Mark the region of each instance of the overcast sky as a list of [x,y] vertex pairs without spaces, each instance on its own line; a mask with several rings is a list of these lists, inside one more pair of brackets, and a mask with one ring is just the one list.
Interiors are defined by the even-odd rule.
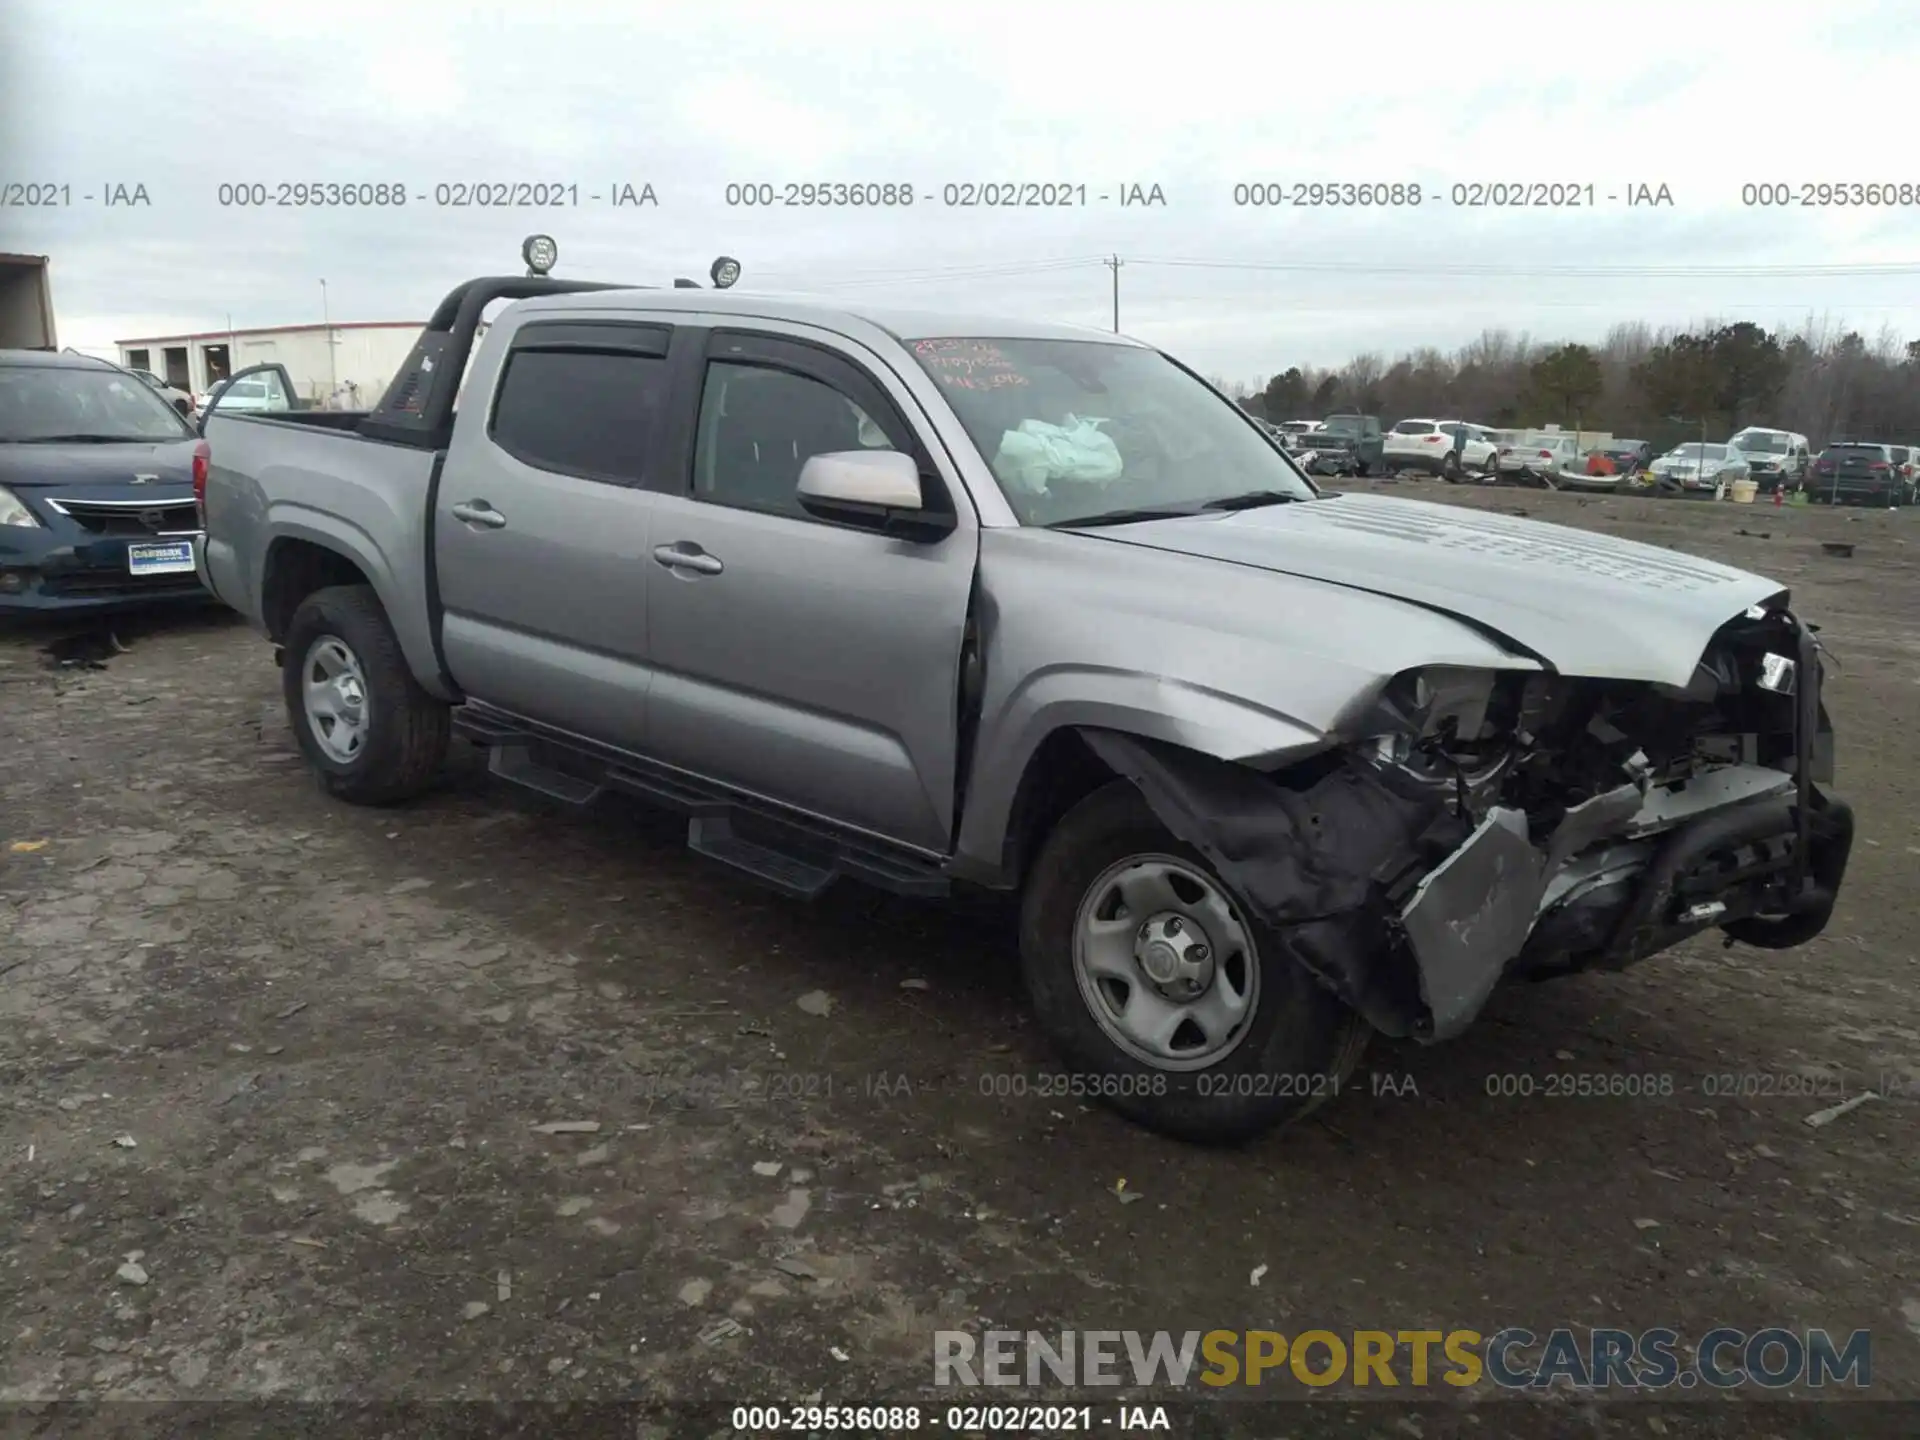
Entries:
[[[1920,7],[1913,4],[1505,3],[1287,5],[788,3],[231,3],[183,0],[0,0],[0,181],[70,184],[71,207],[0,209],[0,249],[51,254],[61,342],[93,349],[133,335],[320,321],[323,279],[334,320],[419,320],[450,286],[476,273],[517,273],[519,241],[538,230],[558,239],[561,275],[651,282],[704,274],[716,253],[740,257],[749,287],[828,290],[852,299],[1110,325],[1112,274],[1097,257],[1118,253],[1122,328],[1233,380],[1429,344],[1450,350],[1492,326],[1549,338],[1594,339],[1622,319],[1681,324],[1707,316],[1791,325],[1813,313],[1920,338],[1920,169],[1911,140],[1920,101]],[[1330,210],[1236,207],[1234,185],[1253,181],[1418,183],[1420,207]],[[909,209],[750,209],[727,205],[729,183],[905,182],[916,194]],[[222,207],[220,184],[301,182],[403,183],[405,207],[355,210]],[[1905,182],[1909,204],[1870,208],[1748,207],[1743,184]],[[1089,203],[1062,209],[950,209],[943,187],[984,180],[1084,184]],[[1452,187],[1493,180],[1594,186],[1594,208],[1493,210],[1452,205]],[[439,207],[437,186],[521,180],[578,185],[579,205],[547,210]],[[604,199],[617,184],[652,185],[658,206],[614,209]],[[111,184],[145,185],[150,207],[104,208]],[[1670,188],[1671,207],[1628,207],[1637,185]],[[1165,206],[1121,207],[1120,191],[1159,185]]]

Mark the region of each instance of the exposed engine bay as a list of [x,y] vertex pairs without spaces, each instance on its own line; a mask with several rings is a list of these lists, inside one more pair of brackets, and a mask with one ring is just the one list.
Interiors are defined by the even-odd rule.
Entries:
[[1383,1033],[1439,1041],[1463,1031],[1501,981],[1624,967],[1714,927],[1742,942],[1771,949],[1803,943],[1826,926],[1851,848],[1852,812],[1820,787],[1832,780],[1832,735],[1820,697],[1822,657],[1815,635],[1781,604],[1751,609],[1718,631],[1685,687],[1517,671],[1432,668],[1397,675],[1347,729],[1350,743],[1277,775],[1253,778],[1245,767],[1105,731],[1083,732],[1098,754],[1136,783],[1163,823],[1210,859],[1293,956]]

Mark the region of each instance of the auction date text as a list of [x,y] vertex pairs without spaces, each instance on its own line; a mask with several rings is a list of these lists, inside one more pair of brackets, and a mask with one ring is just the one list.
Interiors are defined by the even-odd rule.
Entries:
[[348,209],[394,209],[414,204],[443,209],[501,208],[518,209],[579,208],[584,202],[617,208],[658,207],[659,199],[651,183],[618,181],[586,186],[575,180],[439,182],[429,187],[415,187],[401,181],[293,181],[221,183],[216,190],[216,202],[224,208],[289,209],[339,208]]
[[108,182],[78,190],[69,182],[52,180],[40,181],[0,180],[0,208],[69,208],[77,202],[108,207],[151,207],[152,201],[144,183]]
[[1628,206],[1672,206],[1674,197],[1666,183],[1636,182],[1603,187],[1591,181],[1480,181],[1430,185],[1410,180],[1318,180],[1310,181],[1248,181],[1233,185],[1232,204],[1242,208],[1371,209],[1440,206],[1474,209],[1592,209],[1604,203],[1623,203]]
[[724,203],[730,208],[822,208],[895,209],[927,204],[947,208],[1085,208],[1094,204],[1162,208],[1168,203],[1162,186],[1153,183],[1129,182],[1092,186],[1076,181],[974,181],[945,183],[936,189],[902,181],[865,181],[761,182],[728,183],[723,192]]

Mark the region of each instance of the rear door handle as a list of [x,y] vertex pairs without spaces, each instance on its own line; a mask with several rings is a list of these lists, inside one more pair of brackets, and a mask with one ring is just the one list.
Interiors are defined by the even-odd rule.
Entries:
[[704,574],[720,574],[725,567],[718,558],[707,553],[691,542],[677,542],[656,547],[653,552],[655,560],[671,569],[689,571]]
[[466,523],[492,529],[504,528],[507,523],[506,516],[493,509],[485,500],[473,500],[468,502],[456,503],[450,507],[450,512],[454,518]]

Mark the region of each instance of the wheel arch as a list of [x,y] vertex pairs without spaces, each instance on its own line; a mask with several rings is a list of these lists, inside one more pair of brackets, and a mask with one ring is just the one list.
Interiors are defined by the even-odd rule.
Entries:
[[[1267,771],[1323,751],[1329,739],[1306,724],[1222,694],[1153,677],[1078,670],[1041,674],[976,743],[981,755],[969,790],[952,867],[956,876],[1003,889],[1022,885],[1032,859],[1054,824],[1083,797],[1120,776],[1086,741],[1085,730],[1107,730]],[[1074,693],[1046,700],[1046,690]]]
[[373,589],[415,678],[431,696],[449,702],[458,699],[442,676],[425,603],[426,575],[417,563],[412,572],[398,569],[370,534],[336,517],[304,508],[274,515],[254,590],[258,598],[260,627],[277,646],[300,603],[317,590],[333,585],[365,585]]
[[269,639],[277,645],[283,642],[294,613],[309,595],[320,589],[343,585],[368,585],[378,594],[379,588],[362,565],[336,545],[302,535],[281,534],[272,539],[264,556],[260,588],[261,619]]

